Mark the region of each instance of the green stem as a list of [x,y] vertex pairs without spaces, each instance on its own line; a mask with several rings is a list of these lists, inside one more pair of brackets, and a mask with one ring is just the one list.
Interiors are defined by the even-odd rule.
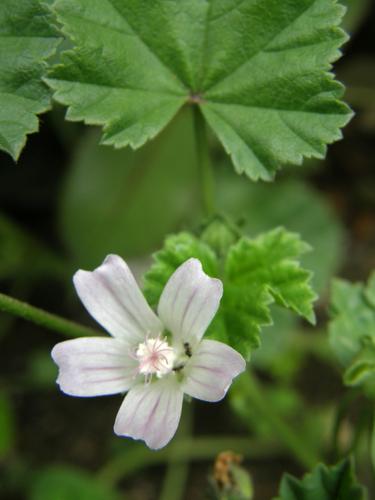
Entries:
[[197,159],[201,178],[202,198],[203,205],[207,216],[212,216],[215,210],[214,193],[214,176],[210,158],[206,126],[205,121],[198,106],[193,105],[194,126],[196,143]]
[[177,444],[173,443],[167,447],[157,452],[149,450],[144,445],[136,446],[129,453],[124,453],[109,462],[97,475],[100,480],[112,486],[121,480],[135,473],[140,470],[144,470],[148,466],[164,464],[167,461],[178,463],[194,461],[212,460],[221,452],[229,449],[244,456],[244,458],[262,459],[271,457],[280,450],[276,448],[274,443],[259,441],[245,437],[238,437],[225,436],[221,437],[182,438]]
[[268,423],[276,438],[283,442],[285,446],[306,469],[311,469],[319,461],[319,457],[316,456],[314,452],[310,450],[309,445],[305,443],[301,435],[273,410],[272,406],[261,390],[261,389],[254,376],[249,373],[246,382],[246,386],[249,403],[264,421]]
[[332,434],[332,442],[331,446],[332,450],[332,461],[337,462],[342,454],[340,450],[339,441],[339,437],[341,426],[349,410],[349,408],[353,402],[358,396],[358,391],[354,389],[350,389],[342,398],[336,408],[336,413],[333,425]]
[[370,441],[369,440],[370,446],[370,453],[373,471],[374,473],[374,478],[375,476],[375,410],[373,413],[373,418],[371,430]]
[[[165,476],[159,500],[179,500],[183,499],[185,492],[185,487],[188,479],[189,467],[189,463],[185,461],[184,462],[180,462],[170,459],[167,464]],[[183,438],[189,438],[192,433],[193,403],[185,404],[183,417],[179,427],[179,430],[174,440],[174,446],[179,446],[179,444]]]
[[69,337],[80,337],[85,336],[100,335],[100,332],[88,327],[79,324],[43,310],[35,307],[4,294],[0,293],[0,311],[2,311],[32,322],[38,325],[57,332]]

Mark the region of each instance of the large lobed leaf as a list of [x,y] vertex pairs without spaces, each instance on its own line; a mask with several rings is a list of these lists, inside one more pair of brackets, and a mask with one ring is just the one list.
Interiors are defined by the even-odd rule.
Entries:
[[274,301],[280,306],[291,310],[310,321],[315,321],[312,304],[316,297],[309,284],[311,274],[299,266],[298,259],[308,248],[297,236],[282,229],[277,229],[262,235],[255,239],[244,237],[230,247],[226,257],[219,259],[214,250],[205,243],[186,232],[167,238],[164,248],[154,255],[154,263],[145,277],[145,294],[151,304],[156,306],[166,282],[177,267],[190,257],[197,257],[202,263],[203,267],[208,274],[220,278],[224,285],[224,294],[219,311],[209,328],[207,336],[231,345],[249,359],[251,352],[260,345],[260,333],[261,327],[272,323],[270,304]]
[[323,464],[317,465],[311,473],[305,475],[301,481],[288,474],[284,474],[280,487],[279,495],[276,500],[364,500],[367,498],[365,490],[356,480],[353,463],[349,458],[334,466],[329,467]]
[[331,318],[329,326],[329,333],[331,346],[337,358],[345,369],[344,382],[349,385],[364,385],[366,390],[371,394],[375,395],[375,272],[370,278],[367,286],[360,283],[350,283],[343,280],[335,280],[332,287]]
[[50,91],[42,80],[46,73],[46,65],[45,60],[53,54],[59,41],[56,31],[51,23],[51,16],[39,0],[1,0],[0,5],[0,148],[8,153],[16,160],[25,144],[27,134],[38,131],[38,119],[36,115],[48,109],[50,102]]
[[56,0],[55,11],[64,31],[75,43],[74,50],[66,52],[48,80],[55,92],[55,99],[69,107],[67,118],[104,126],[103,143],[120,147],[128,145],[137,148],[156,135],[185,103],[197,105],[231,157],[238,173],[245,173],[252,179],[271,179],[281,163],[301,164],[303,156],[323,158],[326,151],[326,145],[340,138],[340,128],[347,123],[351,115],[349,108],[341,102],[343,87],[332,78],[331,65],[340,55],[339,47],[346,41],[346,34],[338,27],[345,9],[334,0],[301,0],[297,2],[273,0],[154,0]]

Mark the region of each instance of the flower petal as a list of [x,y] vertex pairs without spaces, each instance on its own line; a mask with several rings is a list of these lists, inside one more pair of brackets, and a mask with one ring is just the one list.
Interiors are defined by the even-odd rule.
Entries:
[[159,449],[165,446],[173,437],[177,429],[181,414],[183,395],[179,385],[175,379],[174,375],[170,376],[149,384],[140,384],[132,388],[127,395],[117,415],[114,427],[114,432],[120,436],[126,436],[136,439],[144,440],[151,449]]
[[182,386],[183,391],[187,394],[195,398],[207,401],[214,402],[221,400],[225,395],[232,382],[233,378],[246,369],[246,363],[242,356],[235,350],[224,343],[212,340],[203,340],[185,368],[186,378]]
[[87,397],[94,396],[114,394],[126,391],[133,385],[137,364],[135,360],[130,357],[128,345],[120,340],[108,338],[93,337],[91,338],[82,338],[65,341],[58,344],[54,347],[51,354],[54,361],[59,367],[59,374],[57,382],[64,393],[75,396]]
[[223,290],[222,284],[220,280],[208,276],[203,272],[201,263],[198,259],[191,258],[179,267],[170,278],[163,291],[159,302],[158,311],[159,317],[167,328],[171,331],[175,338],[178,338],[183,341],[196,341],[200,340],[216,313],[222,296]]
[[73,280],[79,297],[88,311],[94,318],[99,323],[111,334],[116,337],[122,337],[135,342],[144,340],[146,334],[153,336],[161,332],[162,327],[160,322],[147,303],[127,265],[120,256],[108,255],[101,266],[91,272],[80,270],[75,274]]

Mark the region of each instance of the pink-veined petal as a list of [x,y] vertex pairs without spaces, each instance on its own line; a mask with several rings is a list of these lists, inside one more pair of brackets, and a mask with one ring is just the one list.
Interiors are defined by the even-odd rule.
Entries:
[[183,395],[179,385],[175,379],[174,374],[160,380],[146,384],[139,384],[133,387],[126,396],[120,408],[115,421],[114,430],[117,435],[130,437],[134,439],[139,439],[144,440],[148,447],[152,449],[159,449],[165,446],[173,437],[177,429],[181,414]]
[[58,344],[53,348],[51,355],[54,361],[59,366],[59,373],[57,382],[64,393],[74,396],[86,397],[115,394],[126,391],[133,385],[137,367],[137,363],[129,354],[129,345],[118,339],[93,337],[91,338],[81,338],[65,341]]
[[196,351],[185,368],[186,378],[182,386],[183,391],[187,394],[195,398],[211,402],[215,402],[221,400],[225,395],[232,382],[233,378],[245,370],[246,363],[242,356],[235,350],[224,343],[212,340],[202,340]]
[[179,267],[170,278],[165,287],[160,298],[158,309],[158,315],[164,324],[171,332],[175,338],[185,341],[196,341],[200,340],[216,313],[223,293],[223,287],[220,280],[207,276],[202,269],[202,266],[199,260],[191,258]]
[[107,331],[115,337],[123,337],[135,343],[144,339],[147,334],[154,336],[161,332],[162,328],[160,321],[151,309],[139,288],[130,270],[121,257],[114,255],[108,255],[101,266],[91,272],[80,270],[75,274],[73,280],[79,297],[86,308],[96,321],[102,325]]

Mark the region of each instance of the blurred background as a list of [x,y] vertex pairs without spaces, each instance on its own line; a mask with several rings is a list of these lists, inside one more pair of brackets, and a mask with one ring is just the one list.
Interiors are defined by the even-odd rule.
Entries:
[[[57,105],[41,118],[40,133],[31,135],[17,165],[6,155],[0,153],[0,291],[57,314],[93,326],[74,293],[70,278],[77,268],[93,269],[109,253],[117,253],[127,259],[140,280],[149,263],[152,252],[160,248],[166,235],[183,229],[198,230],[202,215],[190,109],[186,107],[158,137],[137,152],[127,149],[119,151],[98,145],[100,134],[96,129],[64,121],[65,110]],[[55,384],[56,369],[50,358],[50,349],[63,337],[0,312],[0,498],[6,500],[31,500],[193,499],[207,498],[212,489],[214,461],[220,451],[230,450],[243,456],[242,466],[251,474],[257,500],[269,499],[276,495],[283,471],[301,475],[305,470],[280,446],[274,427],[260,418],[261,410],[248,403],[246,385],[240,379],[224,402],[213,405],[197,402],[185,407],[185,417],[175,441],[160,453],[149,452],[144,445],[117,438],[112,433],[113,421],[122,398],[72,399],[61,394]],[[286,312],[276,311],[275,325],[264,331],[262,348],[254,355],[253,366],[265,397],[281,416],[294,425],[307,444],[329,461],[323,452],[330,435],[334,408],[343,393],[341,376],[329,350],[325,329],[330,279],[337,274],[351,280],[365,280],[375,265],[375,4],[370,0],[345,0],[349,8],[344,25],[353,36],[345,47],[345,56],[335,67],[338,78],[347,85],[346,99],[357,114],[344,131],[344,139],[330,147],[325,161],[307,161],[303,167],[285,168],[273,184],[256,184],[236,175],[221,146],[211,137],[215,165],[218,212],[225,212],[250,236],[279,225],[300,233],[315,250],[305,257],[304,265],[315,272],[314,285],[321,298],[317,306],[318,328],[313,331]],[[339,438],[341,446],[354,448],[360,480],[371,488],[375,487],[366,458],[367,443],[354,435],[363,417],[359,403]]]

